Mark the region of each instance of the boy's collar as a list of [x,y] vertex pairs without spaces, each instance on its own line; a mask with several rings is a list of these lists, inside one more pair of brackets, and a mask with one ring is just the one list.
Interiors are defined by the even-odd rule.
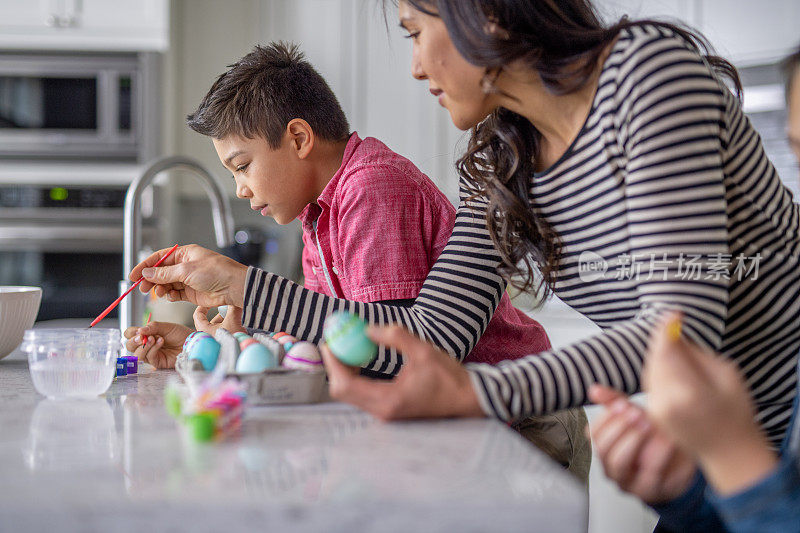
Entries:
[[325,210],[329,208],[333,200],[338,187],[339,181],[353,154],[362,141],[356,131],[350,134],[345,150],[340,167],[325,187],[318,198],[316,203],[312,203],[307,205],[297,218],[303,225],[313,223],[320,215]]

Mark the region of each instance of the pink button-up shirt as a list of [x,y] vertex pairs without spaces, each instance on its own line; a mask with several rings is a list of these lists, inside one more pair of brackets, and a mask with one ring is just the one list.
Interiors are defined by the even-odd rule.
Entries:
[[[455,209],[432,181],[407,159],[395,153],[378,140],[370,137],[363,140],[354,132],[347,143],[341,166],[322,192],[316,204],[309,204],[298,218],[302,222],[304,246],[302,260],[306,288],[326,295],[366,302],[416,298],[430,270],[450,237],[455,219]],[[466,361],[493,363],[551,349],[549,339],[540,324],[512,306],[507,293],[502,299],[484,334]]]

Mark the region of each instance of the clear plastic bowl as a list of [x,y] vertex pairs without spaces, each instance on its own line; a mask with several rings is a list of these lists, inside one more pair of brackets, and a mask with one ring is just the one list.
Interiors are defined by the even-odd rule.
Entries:
[[116,369],[116,359],[121,353],[123,347],[119,330],[115,329],[34,329],[26,331],[20,348],[28,354],[29,368],[34,386],[38,392],[52,399],[79,398],[93,398],[105,392],[112,382]]

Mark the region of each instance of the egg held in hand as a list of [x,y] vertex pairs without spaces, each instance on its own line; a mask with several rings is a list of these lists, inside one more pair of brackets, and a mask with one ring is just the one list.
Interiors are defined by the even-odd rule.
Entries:
[[323,332],[327,344],[333,354],[343,363],[352,366],[362,366],[372,361],[377,356],[377,346],[366,335],[367,324],[359,317],[347,312],[335,312],[326,319]]

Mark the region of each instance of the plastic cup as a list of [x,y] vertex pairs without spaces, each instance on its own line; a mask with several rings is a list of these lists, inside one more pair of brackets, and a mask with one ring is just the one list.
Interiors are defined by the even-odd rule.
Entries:
[[53,399],[80,398],[93,398],[107,391],[115,375],[117,358],[122,354],[122,344],[119,329],[35,329],[25,331],[21,349],[28,354],[29,369],[35,389],[41,394]]

